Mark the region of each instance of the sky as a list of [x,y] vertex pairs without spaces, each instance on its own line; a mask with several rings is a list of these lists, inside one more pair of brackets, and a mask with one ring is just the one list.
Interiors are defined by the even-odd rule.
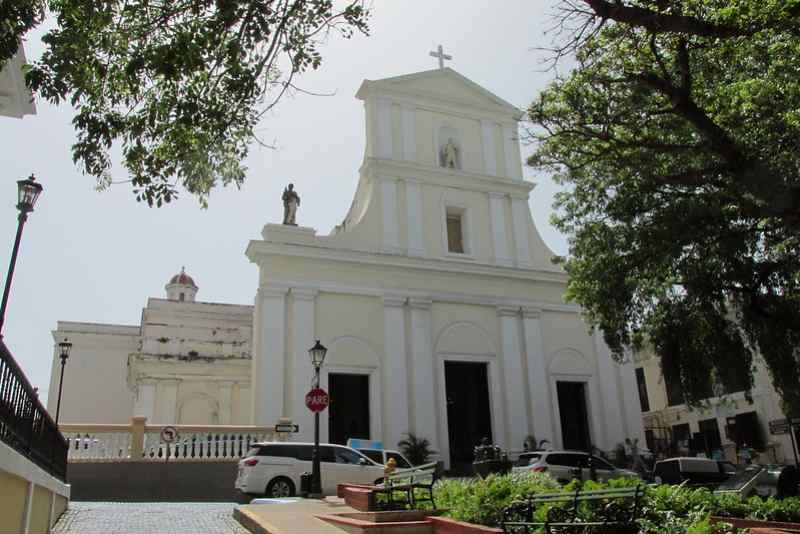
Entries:
[[[257,288],[257,268],[243,255],[249,240],[258,239],[264,224],[282,222],[281,191],[291,181],[302,198],[297,222],[325,235],[344,218],[355,190],[365,142],[363,105],[354,95],[364,79],[378,79],[436,68],[437,60],[428,54],[440,44],[454,57],[447,65],[504,99],[524,109],[555,75],[542,69],[546,53],[536,49],[552,42],[547,30],[556,0],[435,0],[375,0],[368,37],[358,35],[349,40],[333,37],[323,48],[322,68],[298,78],[299,87],[332,96],[298,95],[284,100],[261,121],[260,138],[276,144],[276,150],[254,145],[247,160],[247,180],[241,188],[215,189],[205,210],[187,193],[160,210],[135,201],[128,183],[97,193],[93,177],[82,175],[70,157],[75,135],[71,122],[74,110],[67,105],[57,107],[37,100],[37,114],[20,120],[0,116],[0,236],[6,236],[5,245],[0,242],[0,265],[7,266],[17,225],[16,182],[34,173],[45,189],[25,227],[3,330],[5,342],[45,401],[53,356],[53,332],[59,320],[138,325],[148,297],[164,297],[166,282],[184,266],[199,287],[198,300],[252,305]],[[537,184],[530,197],[533,219],[545,241],[557,255],[566,253],[566,239],[549,225],[553,195],[559,188],[545,175],[525,168],[525,178]],[[30,33],[24,46],[29,61],[41,56],[43,28]],[[114,180],[126,180],[125,170],[118,166],[113,171]]]

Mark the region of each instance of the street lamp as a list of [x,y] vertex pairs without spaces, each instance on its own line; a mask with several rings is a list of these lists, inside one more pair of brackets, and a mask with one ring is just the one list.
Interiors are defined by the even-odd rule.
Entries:
[[65,364],[69,356],[70,351],[72,347],[72,343],[68,342],[67,337],[63,342],[58,343],[60,354],[61,366],[61,370],[58,396],[56,417],[55,422],[57,427],[59,420],[61,399]]
[[35,204],[43,189],[41,185],[35,181],[35,177],[32,173],[28,179],[18,181],[18,201],[17,208],[20,212],[18,219],[18,227],[11,257],[0,308],[0,338],[2,338],[2,332],[7,304],[17,256],[23,228],[29,213],[33,211]]
[[[314,419],[314,444],[312,460],[312,475],[310,493],[316,497],[322,496],[319,446],[319,422],[320,412],[315,410]],[[314,389],[319,388],[320,378],[320,369],[323,364],[328,349],[322,345],[317,339],[315,345],[308,351],[314,368]]]

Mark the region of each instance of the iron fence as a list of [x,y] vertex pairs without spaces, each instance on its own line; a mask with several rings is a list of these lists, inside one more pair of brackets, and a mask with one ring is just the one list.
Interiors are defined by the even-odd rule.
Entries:
[[58,479],[66,481],[66,474],[68,445],[55,423],[36,395],[31,385],[2,340],[0,340],[0,440],[32,461]]

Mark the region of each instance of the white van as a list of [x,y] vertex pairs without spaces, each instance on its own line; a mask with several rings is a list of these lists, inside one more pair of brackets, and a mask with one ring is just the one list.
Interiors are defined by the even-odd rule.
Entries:
[[401,452],[394,450],[378,449],[360,448],[356,448],[354,449],[363,454],[375,462],[381,465],[386,465],[386,464],[390,458],[395,460],[398,469],[404,469],[412,467],[410,462]]
[[[244,493],[272,497],[285,497],[297,495],[300,488],[300,475],[305,472],[311,472],[313,443],[273,442],[255,443],[238,465],[238,474],[235,484],[236,489]],[[384,473],[383,468],[362,454],[348,447],[334,444],[320,444],[320,460],[322,492],[326,495],[335,495],[339,483],[365,484],[376,484],[381,482]]]

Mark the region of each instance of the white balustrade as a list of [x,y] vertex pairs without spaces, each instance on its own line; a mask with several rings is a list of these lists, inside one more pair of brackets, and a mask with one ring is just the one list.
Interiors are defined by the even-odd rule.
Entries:
[[169,445],[162,442],[160,435],[162,426],[146,425],[145,418],[133,418],[131,425],[61,425],[61,430],[69,444],[68,462],[159,461],[196,461],[203,462],[236,460],[242,458],[254,443],[266,441],[285,441],[288,435],[275,432],[274,427],[236,426],[215,425],[211,426],[174,425],[178,432],[177,440]]

